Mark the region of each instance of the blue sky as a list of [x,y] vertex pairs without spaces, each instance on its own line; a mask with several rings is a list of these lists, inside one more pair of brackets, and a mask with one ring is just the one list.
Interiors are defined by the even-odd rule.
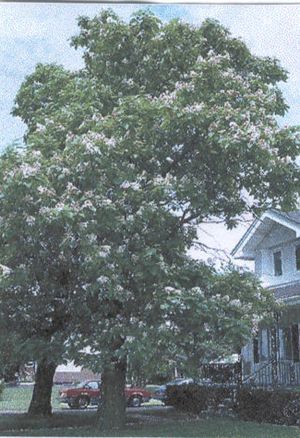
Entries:
[[[216,18],[228,28],[235,37],[241,37],[254,54],[278,58],[290,74],[287,84],[281,85],[291,110],[280,124],[300,124],[299,104],[300,96],[300,5],[244,5],[183,5],[173,4],[153,5],[123,4],[115,5],[67,3],[63,4],[39,3],[0,3],[0,145],[0,149],[23,135],[25,126],[10,114],[14,98],[24,78],[33,71],[37,63],[55,62],[73,70],[82,65],[80,54],[69,46],[69,38],[77,32],[76,18],[80,15],[95,16],[102,8],[111,7],[126,21],[135,10],[148,7],[164,20],[177,17],[199,26],[206,17]],[[221,247],[231,249],[247,225],[245,225],[232,233],[226,233],[226,238],[222,227],[207,230]]]

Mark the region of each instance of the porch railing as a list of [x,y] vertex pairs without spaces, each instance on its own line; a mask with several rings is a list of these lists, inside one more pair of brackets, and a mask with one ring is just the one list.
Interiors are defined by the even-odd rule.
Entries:
[[242,384],[252,384],[256,386],[291,386],[300,385],[300,363],[298,362],[271,359],[267,362],[263,364],[251,374],[247,376],[242,379]]

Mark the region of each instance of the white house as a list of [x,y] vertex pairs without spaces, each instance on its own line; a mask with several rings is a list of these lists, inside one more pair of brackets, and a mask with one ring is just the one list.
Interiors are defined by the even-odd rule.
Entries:
[[285,385],[300,384],[300,211],[285,213],[275,210],[269,210],[253,223],[233,250],[232,254],[236,259],[251,260],[255,261],[255,272],[262,281],[263,285],[273,291],[277,300],[285,304],[282,310],[274,315],[274,324],[268,326],[261,322],[257,337],[242,349],[242,367],[244,380],[263,385],[278,384]]

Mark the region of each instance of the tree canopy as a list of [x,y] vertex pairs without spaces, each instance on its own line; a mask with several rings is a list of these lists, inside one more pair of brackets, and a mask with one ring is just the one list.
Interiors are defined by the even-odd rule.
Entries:
[[[78,21],[80,33],[72,39],[72,45],[83,52],[85,67],[74,73],[56,65],[38,65],[34,73],[26,78],[17,96],[14,111],[27,125],[26,150],[10,150],[2,157],[0,175],[2,190],[0,201],[2,275],[1,280],[1,302],[14,325],[26,331],[38,357],[50,357],[57,362],[67,353],[95,368],[102,369],[105,383],[105,371],[121,363],[119,370],[126,371],[126,360],[157,362],[159,358],[176,358],[184,365],[197,364],[236,349],[250,335],[253,321],[270,309],[271,299],[252,276],[231,269],[221,273],[202,263],[191,260],[185,252],[195,244],[198,225],[215,218],[223,220],[229,228],[235,226],[241,213],[257,213],[269,207],[292,208],[297,200],[299,185],[299,171],[296,161],[299,150],[299,134],[296,128],[280,128],[276,116],[285,114],[287,107],[277,83],[287,79],[287,74],[276,60],[253,56],[243,42],[232,37],[229,31],[213,20],[207,20],[197,28],[176,19],[165,24],[149,12],[139,12],[127,23],[108,10],[93,18],[81,17]],[[88,346],[90,355],[82,350]]]

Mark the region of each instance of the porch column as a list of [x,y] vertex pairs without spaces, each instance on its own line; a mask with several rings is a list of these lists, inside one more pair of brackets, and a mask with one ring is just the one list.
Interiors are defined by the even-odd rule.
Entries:
[[279,373],[278,366],[279,360],[278,362],[279,356],[279,329],[278,324],[279,316],[277,312],[275,312],[274,315],[275,324],[271,329],[271,349],[272,371],[272,385],[277,387],[278,383],[278,375]]

